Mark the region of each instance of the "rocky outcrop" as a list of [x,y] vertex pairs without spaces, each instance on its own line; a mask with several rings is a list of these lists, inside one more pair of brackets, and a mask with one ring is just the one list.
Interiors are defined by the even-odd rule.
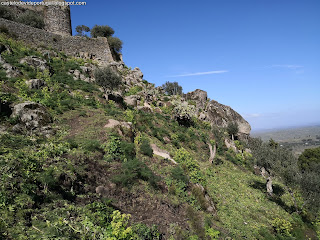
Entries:
[[185,96],[185,97],[187,100],[191,100],[196,102],[197,108],[199,108],[204,109],[206,105],[207,101],[207,92],[199,89],[194,90],[196,91],[188,92]]
[[124,98],[124,102],[128,105],[134,107],[138,106],[137,105],[137,101],[138,97],[134,95],[130,95],[132,96],[127,96]]
[[176,165],[178,163],[172,158],[171,158],[170,154],[166,150],[160,149],[157,145],[153,144],[151,144],[151,147],[153,151],[153,154],[157,155],[169,160],[174,164]]
[[235,111],[230,107],[219,103],[213,100],[208,103],[208,104],[206,108],[206,116],[207,114],[206,120],[210,121],[213,125],[215,125],[219,127],[227,127],[229,123],[233,123],[232,122],[237,124],[239,129],[239,134],[249,135],[251,130],[251,126],[250,125],[240,114]]
[[26,64],[33,67],[35,69],[39,71],[44,72],[46,70],[48,70],[51,74],[52,72],[52,70],[45,60],[34,56],[29,56],[20,60],[20,64]]
[[28,131],[39,132],[43,132],[47,134],[49,130],[48,126],[52,121],[52,119],[50,115],[44,106],[38,103],[32,102],[26,101],[28,102],[21,103],[14,106],[13,111],[11,115],[12,118],[17,118],[17,119],[19,123],[18,124],[14,126],[13,130],[19,132],[26,130]]
[[239,130],[239,134],[249,135],[251,130],[250,124],[239,114],[230,107],[219,103],[213,100],[208,103],[207,92],[199,89],[194,90],[196,91],[188,92],[185,96],[186,100],[191,100],[195,102],[196,106],[196,113],[198,113],[200,109],[205,111],[200,112],[198,118],[203,121],[209,121],[213,125],[220,127],[227,127],[229,123],[237,123]]
[[26,82],[27,86],[31,89],[40,89],[45,86],[46,86],[46,82],[40,79],[32,79],[27,81]]

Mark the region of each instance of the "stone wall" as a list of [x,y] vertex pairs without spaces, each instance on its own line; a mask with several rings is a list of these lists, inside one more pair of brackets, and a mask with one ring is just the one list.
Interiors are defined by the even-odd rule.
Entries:
[[108,42],[106,38],[96,38],[94,39],[85,37],[75,36],[66,36],[60,35],[43,30],[35,28],[19,23],[0,18],[0,26],[5,26],[9,31],[9,33],[17,37],[18,40],[21,40],[32,46],[36,47],[40,46],[51,47],[59,51],[64,51],[67,55],[74,56],[88,57],[89,58],[101,61],[103,63],[108,63],[113,61],[113,59],[109,46]]

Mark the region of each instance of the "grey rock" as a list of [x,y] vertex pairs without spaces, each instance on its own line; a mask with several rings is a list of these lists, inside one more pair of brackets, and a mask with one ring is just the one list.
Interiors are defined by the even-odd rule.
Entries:
[[27,86],[31,89],[40,89],[45,86],[46,86],[46,82],[40,79],[30,79],[32,80],[26,81]]
[[49,65],[48,65],[46,60],[33,56],[28,56],[20,60],[20,63],[23,64],[27,64],[40,71],[43,72],[46,70],[48,70],[51,74],[52,72],[52,70]]
[[213,100],[208,103],[208,104],[206,108],[206,120],[210,121],[213,124],[219,127],[227,127],[229,123],[235,123],[238,125],[239,131],[240,134],[249,135],[251,130],[251,126],[250,125],[240,114],[235,111],[230,107],[219,103]]
[[137,96],[133,95],[129,96],[127,96],[124,98],[124,102],[128,105],[134,107],[138,106],[137,105]]
[[194,90],[196,91],[188,92],[185,97],[188,100],[192,100],[196,102],[197,106],[197,108],[201,108],[204,109],[206,105],[207,99],[207,92],[199,89]]
[[52,121],[50,114],[49,114],[44,106],[38,103],[32,102],[26,101],[28,102],[21,103],[14,106],[13,111],[11,115],[12,118],[18,118],[19,123],[15,126],[16,130],[20,129],[33,130],[40,130],[44,127],[49,125]]
[[22,72],[17,69],[17,68],[13,66],[8,63],[4,63],[2,66],[2,68],[6,71],[6,75],[8,78],[17,77],[23,74],[22,73]]

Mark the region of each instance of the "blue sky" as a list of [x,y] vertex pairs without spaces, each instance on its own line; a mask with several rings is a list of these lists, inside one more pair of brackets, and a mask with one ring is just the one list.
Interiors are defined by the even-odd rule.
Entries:
[[88,0],[86,6],[72,7],[72,28],[83,24],[91,27],[95,25],[108,25],[115,29],[115,35],[123,41],[123,54],[126,65],[140,68],[144,74],[144,78],[150,82],[160,85],[167,81],[178,81],[186,93],[198,88],[207,91],[209,97],[236,110],[248,120],[254,130],[316,124],[320,123],[320,0],[214,0],[198,1],[192,0],[177,1],[124,0],[120,1]]

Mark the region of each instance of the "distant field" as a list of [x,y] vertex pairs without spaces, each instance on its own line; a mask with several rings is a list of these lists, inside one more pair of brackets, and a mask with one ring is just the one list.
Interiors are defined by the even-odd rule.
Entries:
[[284,129],[255,132],[250,135],[253,137],[260,137],[263,141],[267,141],[271,138],[278,142],[283,146],[290,148],[296,156],[302,153],[304,149],[316,147],[320,146],[320,124],[319,126],[303,127]]

